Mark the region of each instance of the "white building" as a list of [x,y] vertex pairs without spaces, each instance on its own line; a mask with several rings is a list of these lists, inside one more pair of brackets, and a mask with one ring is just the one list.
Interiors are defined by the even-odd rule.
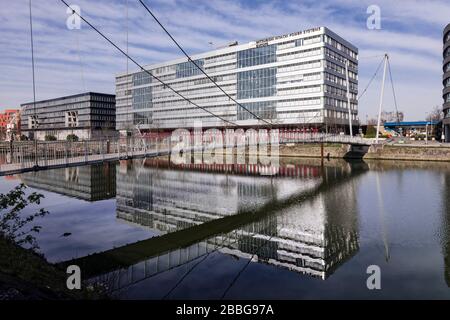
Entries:
[[[329,131],[340,131],[349,125],[349,112],[347,104],[346,65],[347,61],[350,86],[351,116],[353,124],[357,125],[358,49],[325,27],[321,27],[241,44],[233,43],[226,47],[192,56],[193,60],[231,96],[247,109],[278,127],[314,126]],[[116,78],[116,128],[122,132],[134,130],[137,126],[142,130],[155,128],[170,129],[185,127],[193,127],[195,121],[201,120],[203,127],[224,127],[226,123],[185,100],[170,90],[169,86],[176,90],[184,96],[213,113],[234,123],[247,127],[267,125],[230,99],[218,88],[191,62],[184,57],[176,60],[147,66],[144,68],[165,82],[168,86],[163,85],[144,71],[118,74]]]

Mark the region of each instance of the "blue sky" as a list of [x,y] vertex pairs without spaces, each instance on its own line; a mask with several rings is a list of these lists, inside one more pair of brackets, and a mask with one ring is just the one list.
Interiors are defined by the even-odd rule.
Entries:
[[[446,0],[426,1],[404,0],[400,1],[348,0],[313,1],[163,0],[146,0],[146,2],[187,51],[191,54],[202,52],[235,40],[245,42],[319,26],[326,26],[358,47],[360,51],[359,72],[360,93],[369,81],[384,52],[388,52],[390,56],[399,109],[404,111],[408,120],[423,119],[427,111],[442,104],[442,31],[445,25],[450,22],[450,3]],[[80,30],[69,30],[66,26],[66,7],[58,0],[33,0],[36,71],[36,94],[38,100],[87,91],[94,91],[114,93],[114,75],[127,69],[127,60],[83,23]],[[32,100],[31,61],[29,29],[28,0],[7,1],[0,0],[0,109],[13,108]],[[180,52],[144,10],[137,0],[129,0],[129,54],[143,65],[180,57]],[[124,49],[126,45],[126,0],[73,0],[68,3],[80,6],[82,14]],[[381,73],[359,103],[359,118],[364,121],[366,116],[373,117],[377,114]],[[381,8],[381,30],[370,30],[366,28],[367,7],[374,4]],[[386,85],[385,110],[394,110],[390,83]],[[130,63],[130,70],[135,67]]]

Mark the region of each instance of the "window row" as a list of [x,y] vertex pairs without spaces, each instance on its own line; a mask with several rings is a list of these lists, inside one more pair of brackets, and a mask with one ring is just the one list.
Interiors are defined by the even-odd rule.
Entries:
[[447,93],[444,97],[444,102],[447,103],[445,102],[450,102],[450,93]]
[[203,59],[199,59],[197,60],[184,62],[176,65],[176,78],[180,78],[189,77],[202,74],[201,68],[202,70],[204,66],[204,61]]
[[324,42],[343,52],[351,57],[355,59],[357,59],[357,55],[358,56],[356,52],[350,49],[345,46],[328,35],[324,35]]
[[[188,98],[194,96],[202,95],[209,94],[207,95],[215,94],[215,95],[219,94],[224,95],[224,94],[220,89],[215,86],[212,87],[195,89],[178,90],[179,93]],[[156,93],[153,93],[153,100],[158,100],[173,97],[178,97],[178,95],[169,89],[165,91],[160,91]],[[229,93],[229,91],[236,90],[236,85],[222,85],[221,87],[224,91]]]
[[229,70],[236,69],[236,65],[233,61],[233,63],[222,65],[217,66],[209,67],[206,68],[206,72],[211,73],[212,73]]
[[[345,76],[346,72],[345,68],[338,65],[332,62],[328,61],[325,60],[325,67],[332,70]],[[349,70],[348,72],[349,76],[349,78],[356,80],[357,80],[357,73],[353,72]]]
[[[337,99],[335,98],[325,97],[325,105],[328,106],[340,108],[345,109],[347,108],[347,101],[345,100]],[[351,104],[351,108],[352,110],[356,110],[356,104],[352,103]]]
[[[276,102],[270,101],[266,101],[262,102],[245,103],[240,106],[238,104],[237,111],[237,120],[244,120],[255,119],[254,114],[263,119],[272,119],[276,118]],[[246,111],[249,110],[250,112]]]
[[308,98],[290,99],[282,100],[277,102],[278,107],[286,107],[305,106],[321,104],[321,98],[319,97],[311,97],[313,98]]
[[308,57],[317,55],[321,55],[323,52],[323,48],[312,48],[314,49],[310,49],[301,51],[296,51],[278,55],[277,60],[279,61],[283,61]]
[[446,79],[444,83],[444,87],[450,87],[450,77]]
[[349,60],[343,56],[327,48],[325,48],[325,53],[327,57],[340,62],[344,64],[346,64],[347,60],[349,63],[349,68],[355,69],[356,71],[357,67],[357,64]]
[[[341,96],[345,98],[347,98],[347,91],[343,89],[339,88],[333,86],[325,85],[325,92],[328,93],[335,95]],[[350,92],[350,99],[357,99],[357,97],[355,93]]]
[[322,64],[321,60],[316,60],[312,61],[304,62],[293,64],[291,64],[286,66],[282,66],[278,67],[278,71],[279,73],[286,72],[293,72],[293,71],[309,69],[314,68],[318,68],[322,66]]
[[450,62],[446,64],[443,69],[444,69],[444,72],[446,72],[450,71]]
[[[325,80],[342,86],[346,87],[347,85],[346,79],[337,76],[329,73],[325,73]],[[358,89],[357,84],[350,82],[350,90],[353,91],[357,91]]]
[[235,53],[230,53],[232,54],[224,54],[211,57],[209,57],[205,58],[206,62],[208,63],[212,63],[219,62],[232,59],[235,59],[236,57]]
[[314,85],[310,86],[305,86],[286,88],[282,88],[278,89],[278,95],[292,95],[299,94],[314,93],[321,92],[322,90],[321,85]]

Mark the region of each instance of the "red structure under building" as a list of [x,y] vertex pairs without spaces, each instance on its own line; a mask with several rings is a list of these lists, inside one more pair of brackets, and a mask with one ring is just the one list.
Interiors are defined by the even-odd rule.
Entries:
[[[11,130],[16,130],[15,134],[21,135],[20,134],[20,116],[19,118],[20,111],[17,109],[7,109],[2,112],[0,112],[0,139],[5,139],[8,129]],[[16,117],[14,123],[12,123],[14,116]]]

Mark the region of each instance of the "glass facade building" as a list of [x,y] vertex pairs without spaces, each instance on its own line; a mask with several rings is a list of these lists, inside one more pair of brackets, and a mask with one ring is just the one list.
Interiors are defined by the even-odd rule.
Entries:
[[[123,73],[116,76],[116,128],[122,132],[133,131],[138,125],[141,130],[150,129],[173,129],[183,127],[193,127],[197,121],[201,121],[203,127],[223,127],[228,124],[192,104],[169,89],[168,85],[196,104],[225,119],[245,127],[263,126],[268,124],[256,118],[244,108],[280,127],[317,127],[329,132],[340,131],[349,124],[349,106],[353,124],[357,126],[358,49],[325,27],[320,27],[242,44],[233,44],[216,50],[192,56],[194,63],[185,58],[167,62],[146,66],[147,70],[167,84],[163,85],[142,70],[134,72]],[[195,66],[195,64],[217,82],[238,104],[228,97]],[[350,106],[347,105],[346,63],[348,64],[350,93]]]

